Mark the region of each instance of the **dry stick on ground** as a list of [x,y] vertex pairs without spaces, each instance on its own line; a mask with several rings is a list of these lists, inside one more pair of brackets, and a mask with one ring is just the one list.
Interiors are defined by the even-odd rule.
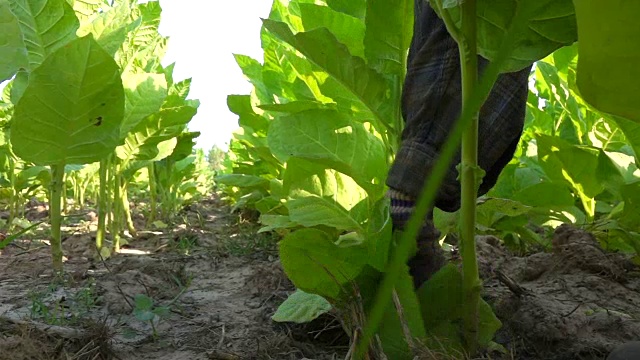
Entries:
[[[340,320],[334,315],[333,316],[333,320],[330,321],[326,323],[322,329],[310,331],[309,332],[310,335],[313,335],[313,338],[316,339],[323,333],[326,331],[332,330],[340,328],[344,329],[343,328],[342,324],[340,324]],[[335,326],[334,323],[338,323]]]
[[[354,297],[350,302],[351,305],[347,307],[347,315],[339,318],[343,323],[343,327],[348,334],[350,334],[351,344],[344,360],[352,360],[355,354],[356,348],[366,322],[366,315],[363,306],[363,299],[356,283],[352,282]],[[369,350],[365,355],[366,360],[378,359],[379,360],[388,360],[382,346],[381,338],[376,334],[369,346]]]
[[212,360],[239,360],[242,359],[238,356],[233,354],[223,353],[215,351],[211,351],[207,353],[207,357]]
[[72,359],[86,359],[90,354],[95,353],[93,359],[97,359],[100,355],[99,350],[99,346],[96,345],[92,339],[79,350],[76,353]]
[[[9,246],[13,246],[18,248],[26,252],[27,250],[28,252],[28,248],[27,247],[23,247],[15,243],[15,241],[12,242],[7,245]],[[0,240],[4,240],[5,239],[0,239]]]
[[220,339],[217,346],[218,348],[222,348],[224,344],[225,336],[225,325],[223,322],[221,329],[221,334]]
[[[378,335],[376,335],[370,346],[379,358],[379,360],[388,360],[382,349],[381,341]],[[346,356],[345,355],[345,360],[352,360],[355,353],[355,349],[357,345],[359,338],[359,334],[362,332],[361,329],[355,329],[352,337],[353,339],[352,343]],[[375,359],[371,357],[370,353],[364,355],[366,360],[370,360]]]
[[0,317],[0,322],[7,322],[16,326],[25,326],[30,327],[43,332],[49,335],[57,336],[62,338],[69,339],[82,339],[86,337],[87,333],[83,330],[53,325],[49,325],[41,323],[31,321],[27,321],[14,317],[5,315]]
[[497,279],[518,297],[525,296],[525,295],[534,296],[534,293],[527,289],[521,286],[514,280],[507,275],[501,270],[497,270],[496,273]]
[[[16,257],[26,254],[42,249],[45,246],[38,246],[40,247],[35,247],[31,248],[23,249],[24,251],[19,252],[14,255]],[[14,260],[17,261],[17,260],[18,259]],[[44,245],[47,246],[49,245]]]

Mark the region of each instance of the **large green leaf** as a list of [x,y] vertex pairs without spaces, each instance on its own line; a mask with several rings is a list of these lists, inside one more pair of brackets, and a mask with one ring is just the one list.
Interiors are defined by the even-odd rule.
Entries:
[[317,101],[303,100],[298,100],[286,103],[280,104],[267,104],[258,106],[260,109],[269,111],[287,113],[296,113],[315,109],[336,110],[335,104],[331,103],[327,104],[321,103]]
[[243,174],[225,174],[216,177],[216,181],[220,183],[229,186],[244,187],[254,187],[267,189],[270,185],[269,180],[258,176]]
[[0,52],[2,55],[0,58],[0,83],[10,78],[16,73],[19,68],[24,68],[28,67],[28,60],[27,53],[23,39],[22,34],[18,20],[11,11],[8,0],[0,0]]
[[[414,344],[426,340],[426,331],[421,311],[421,305],[413,285],[413,281],[409,273],[408,266],[404,265],[394,289],[401,307],[399,310],[393,300],[385,310],[381,325],[378,331],[378,335],[385,353],[389,359],[408,360],[415,359],[408,345],[405,336],[404,325],[410,331]],[[362,302],[365,312],[369,313],[376,299],[383,272],[378,271],[367,265],[363,269],[356,280],[358,287],[358,298],[351,301]],[[400,319],[400,310],[402,315]]]
[[340,230],[346,230],[364,232],[364,230],[356,220],[352,218],[348,211],[338,204],[331,198],[325,198],[317,196],[308,196],[291,200],[286,203],[289,210],[289,216],[291,220],[304,226],[311,227],[320,225],[324,225],[336,228]]
[[363,42],[365,31],[364,23],[359,19],[331,9],[330,7],[313,4],[307,4],[301,3],[299,5],[302,23],[305,31],[326,27],[337,39],[341,43],[346,45],[352,55],[364,58],[365,52]]
[[248,95],[229,95],[227,98],[227,103],[230,111],[240,116],[239,117],[239,125],[244,128],[252,130],[254,132],[266,135],[269,124],[267,119],[255,113],[251,104],[251,97]]
[[258,231],[258,233],[269,232],[278,229],[287,229],[294,228],[300,225],[291,221],[288,216],[284,215],[269,215],[264,213],[260,217],[260,222],[263,226]]
[[166,79],[167,83],[168,86],[172,86],[174,82],[173,76],[173,72],[175,68],[175,62],[167,66],[162,68],[160,72],[164,74]]
[[179,99],[186,101],[191,89],[192,79],[188,78],[172,84],[169,89],[169,95],[175,95]]
[[637,19],[640,12],[640,2],[634,1],[614,0],[605,2],[590,0],[574,0],[578,24],[578,32],[580,40],[578,44],[579,53],[577,83],[582,97],[590,104],[598,110],[627,118],[636,122],[640,122],[640,104],[637,100],[637,96],[640,92],[640,84],[637,80],[640,76],[640,69],[637,65],[640,61],[640,45],[637,40],[640,36],[640,24]]
[[569,182],[574,189],[585,196],[592,198],[601,193],[604,189],[597,176],[598,160],[598,151],[592,148],[576,146],[568,143],[558,138],[540,134],[537,138],[538,142],[538,153],[546,173],[555,180],[563,179]]
[[[521,32],[517,34],[516,45],[508,60],[502,68],[504,72],[520,70],[545,57],[560,47],[573,44],[577,39],[577,29],[574,6],[571,0],[546,0],[532,1],[510,0],[477,0],[478,25],[478,51],[484,57],[490,60],[494,60],[507,33],[513,26],[512,21],[517,13],[523,13],[527,23]],[[461,24],[459,7],[453,7],[448,10],[459,29]]]
[[619,117],[613,117],[616,123],[620,129],[624,134],[627,140],[633,149],[635,154],[636,164],[640,164],[640,124],[634,121]]
[[[380,271],[385,271],[389,257],[389,251],[392,242],[393,232],[388,199],[382,197],[372,205],[368,205],[369,210],[367,216],[368,217],[366,233],[366,243],[368,250],[368,264]],[[367,199],[368,203],[371,200]]]
[[112,151],[118,143],[120,127],[123,119],[124,107],[124,92],[118,67],[111,56],[103,50],[90,35],[73,41],[49,56],[41,66],[31,73],[29,84],[15,109],[11,132],[11,142],[15,153],[25,160],[44,165],[55,164],[62,161],[80,164],[98,161]]
[[287,161],[286,168],[283,177],[283,190],[292,198],[296,198],[314,195],[331,200],[346,210],[350,210],[367,197],[366,192],[349,177],[324,165],[300,158],[292,157]]
[[177,143],[177,136],[185,130],[187,124],[197,112],[198,102],[191,100],[184,100],[178,95],[168,95],[160,111],[145,118],[132,128],[128,135],[125,139],[124,144],[116,148],[116,153],[119,158],[124,160],[128,159],[145,160],[160,160],[172,154]]
[[340,299],[342,291],[352,292],[352,281],[356,278],[366,263],[367,251],[358,246],[346,247],[340,247],[335,244],[331,236],[324,232],[316,229],[302,229],[289,234],[280,243],[280,256],[283,268],[296,287],[306,292],[321,295],[330,301]]
[[50,179],[50,173],[49,169],[45,166],[32,166],[25,168],[21,171],[16,174],[13,180],[12,185],[16,190],[21,191],[28,188],[40,179],[41,180],[46,180]]
[[[417,292],[421,305],[422,314],[426,328],[430,336],[447,336],[451,335],[451,331],[448,327],[452,326],[451,322],[460,316],[463,298],[462,277],[459,271],[452,265],[447,265],[426,282]],[[459,338],[454,336],[445,340],[453,342],[458,347]],[[433,339],[436,341],[446,339]]]
[[64,0],[9,0],[14,14],[18,18],[28,53],[30,70],[34,69],[44,61],[45,57],[64,45],[76,38],[76,32],[79,26],[79,22],[72,7]]
[[413,31],[413,15],[414,0],[404,0],[391,2],[384,0],[367,0],[366,29],[364,41],[366,57],[369,64],[384,74],[391,74],[402,77],[406,70],[407,51],[410,45]]
[[[413,285],[413,280],[409,273],[409,269],[406,265],[396,283],[395,290],[401,308],[397,308],[394,301],[385,312],[384,318],[379,330],[379,334],[385,354],[389,359],[408,360],[414,359],[414,354],[410,351],[403,328],[406,325],[412,337],[411,341],[423,340],[427,334],[421,312],[421,305],[419,301]],[[399,314],[403,314],[401,319]]]
[[20,69],[16,74],[14,79],[10,83],[11,85],[10,90],[10,94],[9,99],[12,104],[17,104],[24,93],[29,81],[29,72],[24,69]]
[[125,91],[125,115],[121,130],[122,137],[125,137],[142,119],[155,113],[160,109],[167,95],[167,85],[165,76],[161,74],[140,73],[138,74],[124,74],[122,78]]
[[147,44],[157,38],[160,25],[162,9],[160,5],[159,1],[148,1],[148,2],[140,4],[138,6],[142,19],[141,25],[135,32],[133,39],[135,45],[141,46]]
[[513,200],[529,206],[540,207],[552,207],[556,206],[561,207],[572,206],[575,202],[568,186],[562,183],[548,182],[542,182],[525,188],[513,195]]
[[573,145],[561,139],[541,134],[537,136],[538,150],[538,155],[547,175],[553,180],[559,182],[567,181],[582,201],[586,214],[593,218],[595,212],[595,197],[600,194],[606,189],[617,195],[619,186],[624,182],[624,178],[614,163],[602,150],[591,147]]
[[161,128],[157,127],[158,119],[156,116],[150,116],[143,121],[126,137],[123,145],[118,146],[115,150],[118,157],[123,160],[142,160],[155,161],[163,159],[171,154],[177,143],[177,138],[178,132],[172,133],[164,134]]
[[[366,29],[364,41],[366,58],[368,65],[384,75],[388,80],[389,98],[377,112],[384,114],[384,126],[391,130],[386,135],[386,144],[391,149],[395,149],[399,143],[399,138],[403,125],[403,121],[399,105],[401,101],[402,90],[406,69],[407,54],[412,39],[414,12],[414,0],[404,0],[393,2],[382,0],[367,0]],[[383,127],[378,127],[378,131],[385,132]]]
[[622,173],[612,159],[606,152],[600,149],[598,155],[598,161],[596,171],[597,178],[605,189],[618,198],[620,195],[620,187],[624,185],[625,180]]
[[[262,79],[260,80],[268,90],[264,93],[260,92],[260,86],[256,90],[258,95],[262,103],[283,102],[295,100],[305,100],[322,101],[324,104],[330,101],[317,92],[317,84],[316,77],[311,71],[307,76],[307,73],[301,69],[294,67],[294,65],[305,65],[305,61],[307,69],[312,70],[310,64],[301,58],[299,54],[292,54],[291,49],[269,32],[263,31],[263,37],[269,40],[264,53],[264,65],[262,69]],[[316,81],[316,84],[311,83],[312,80]]]
[[196,115],[200,102],[197,100],[186,100],[182,99],[178,96],[171,96],[170,94],[167,98],[160,111],[160,128],[168,128],[177,127],[183,129],[185,129],[190,120]]
[[366,9],[366,0],[326,0],[327,4],[333,9],[335,10],[361,19],[365,17]]
[[196,143],[195,139],[202,134],[199,132],[183,132],[177,136],[177,143],[169,159],[174,162],[177,162],[175,166],[179,166],[179,163],[192,156],[193,154]]
[[489,227],[499,220],[505,217],[516,217],[531,212],[531,207],[522,204],[517,201],[507,199],[491,198],[477,206],[477,223]]
[[325,299],[321,296],[307,293],[299,289],[289,296],[279,307],[276,312],[272,317],[273,320],[277,322],[283,322],[306,323],[313,320],[332,309],[332,305]]
[[[462,334],[461,328],[465,297],[462,286],[462,274],[453,264],[449,264],[444,267],[423,285],[417,292],[428,338],[427,345],[436,351],[451,351],[450,355],[461,356],[462,346],[460,335]],[[487,346],[492,339],[495,333],[502,325],[500,321],[493,313],[492,309],[484,300],[480,299],[479,304],[478,343],[483,346]]]
[[260,62],[246,55],[234,54],[235,61],[241,69],[244,75],[254,86],[255,91],[258,98],[261,102],[269,102],[273,100],[272,91],[265,83],[262,69],[264,68]]
[[624,206],[622,215],[619,221],[620,224],[629,228],[630,229],[637,229],[640,222],[640,182],[633,182],[635,183],[627,184],[621,187],[622,198],[624,201]]
[[143,4],[138,4],[135,12],[135,19],[132,23],[132,27],[126,36],[126,39],[115,55],[115,59],[123,70],[123,73],[136,72],[140,70],[147,72],[159,72],[161,65],[161,60],[166,52],[167,42],[167,38],[160,35],[158,31],[162,9],[157,1],[150,1]]
[[382,76],[367,66],[363,59],[351,55],[346,47],[338,42],[335,36],[324,28],[298,33],[294,35],[286,24],[270,20],[264,20],[264,26],[279,38],[299,51],[310,61],[325,71],[336,81],[340,84],[353,96],[369,109],[373,115],[377,117],[377,123],[382,126],[389,117],[388,110],[385,106],[389,86]]
[[109,7],[109,4],[107,0],[67,0],[72,6],[77,16],[81,22],[88,22],[91,18],[95,17],[100,9],[104,9]]
[[309,159],[329,166],[349,176],[375,198],[383,192],[383,183],[387,171],[387,167],[383,142],[366,130],[362,124],[350,121],[348,117],[338,112],[329,110],[313,110],[278,118],[272,122],[268,136],[269,146],[275,155],[285,161],[292,156]]
[[99,13],[88,22],[83,23],[79,29],[77,35],[84,36],[91,33],[97,41],[109,54],[114,55],[122,45],[126,38],[127,34],[132,28],[136,26],[136,22],[131,22],[131,7],[130,0],[123,0],[118,2],[118,5],[104,12]]

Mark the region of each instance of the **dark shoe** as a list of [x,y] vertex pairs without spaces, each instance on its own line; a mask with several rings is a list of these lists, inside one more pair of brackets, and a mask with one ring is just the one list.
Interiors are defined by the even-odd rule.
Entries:
[[618,346],[611,352],[607,358],[607,360],[640,360],[640,341],[634,341],[632,342],[628,342]]
[[417,290],[421,286],[439,270],[445,265],[446,261],[443,250],[438,242],[441,233],[428,221],[422,228],[417,239],[417,252],[415,256],[410,259],[408,263],[411,275],[414,281],[414,286]]

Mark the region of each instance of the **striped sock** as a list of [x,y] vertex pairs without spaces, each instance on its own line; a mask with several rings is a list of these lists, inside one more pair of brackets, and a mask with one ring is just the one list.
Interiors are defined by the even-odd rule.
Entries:
[[386,194],[390,199],[390,213],[393,223],[394,228],[398,229],[402,229],[412,214],[415,207],[415,200],[408,195],[402,192],[395,189],[390,188]]

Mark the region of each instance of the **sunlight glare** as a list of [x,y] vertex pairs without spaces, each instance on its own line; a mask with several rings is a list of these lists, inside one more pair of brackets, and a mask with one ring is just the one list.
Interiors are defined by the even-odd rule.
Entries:
[[260,41],[261,18],[268,18],[272,0],[243,0],[225,1],[195,0],[159,0],[163,10],[160,30],[160,34],[170,37],[168,51],[163,62],[165,66],[176,62],[174,77],[177,80],[192,78],[190,98],[202,101],[198,112],[189,125],[190,131],[200,131],[201,135],[197,139],[197,147],[208,151],[214,144],[226,150],[233,130],[239,126],[237,116],[228,110],[226,100],[228,94],[250,94],[252,86],[244,77],[232,54],[244,54],[262,62],[262,53]]

